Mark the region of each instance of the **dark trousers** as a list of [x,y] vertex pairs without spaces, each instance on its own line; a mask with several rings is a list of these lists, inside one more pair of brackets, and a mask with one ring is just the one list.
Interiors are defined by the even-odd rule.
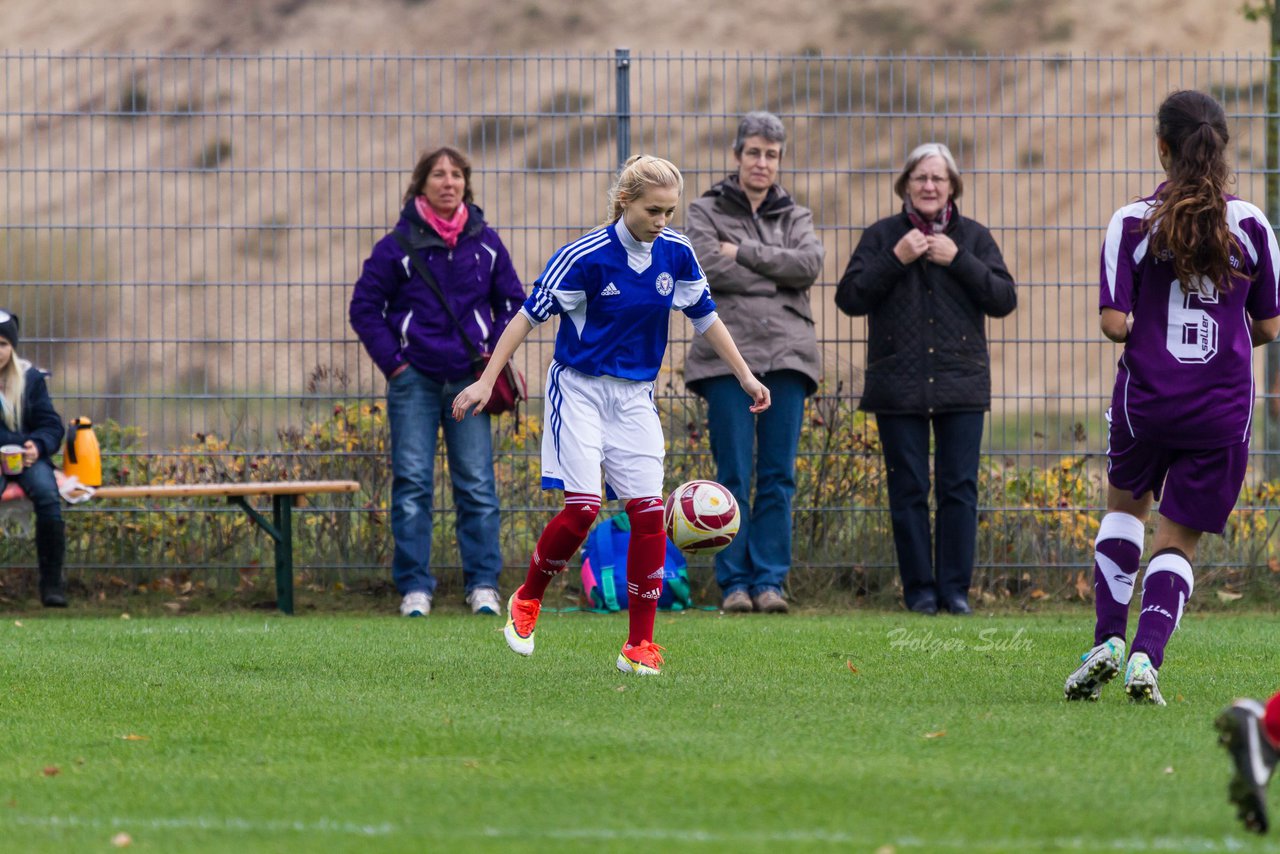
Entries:
[[[907,608],[967,596],[973,569],[977,530],[977,473],[985,416],[983,412],[941,414],[932,416],[876,415],[886,466],[890,508],[896,550]],[[929,512],[931,427],[935,446],[936,527],[932,539]]]

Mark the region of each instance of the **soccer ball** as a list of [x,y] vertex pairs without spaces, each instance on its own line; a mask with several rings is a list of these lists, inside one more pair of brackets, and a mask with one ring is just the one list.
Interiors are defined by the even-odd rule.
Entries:
[[688,554],[709,555],[720,551],[730,544],[738,532],[740,521],[739,507],[732,494],[721,484],[706,480],[695,480],[681,484],[666,498],[664,519],[667,536],[677,547]]

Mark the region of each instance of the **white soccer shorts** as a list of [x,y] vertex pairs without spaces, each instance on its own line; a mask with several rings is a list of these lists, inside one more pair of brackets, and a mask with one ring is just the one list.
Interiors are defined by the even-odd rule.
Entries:
[[608,497],[625,500],[662,495],[665,445],[659,415],[653,399],[653,383],[584,375],[553,360],[547,374],[542,459],[542,488],[599,495],[602,464]]

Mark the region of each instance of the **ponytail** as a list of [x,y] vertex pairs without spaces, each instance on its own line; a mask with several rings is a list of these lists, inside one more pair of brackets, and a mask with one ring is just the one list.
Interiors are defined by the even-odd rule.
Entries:
[[1202,278],[1222,293],[1231,290],[1238,280],[1247,280],[1246,273],[1232,265],[1232,257],[1240,258],[1241,247],[1228,226],[1225,194],[1231,177],[1225,154],[1229,137],[1224,110],[1212,97],[1197,91],[1181,91],[1171,94],[1159,108],[1157,137],[1168,147],[1167,172],[1170,180],[1156,194],[1156,201],[1143,220],[1143,229],[1150,237],[1150,250],[1156,257],[1169,256],[1184,294],[1203,291]]

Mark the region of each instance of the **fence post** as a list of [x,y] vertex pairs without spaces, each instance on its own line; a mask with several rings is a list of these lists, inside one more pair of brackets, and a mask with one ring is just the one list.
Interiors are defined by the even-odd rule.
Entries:
[[626,48],[617,48],[615,53],[616,103],[617,143],[618,164],[620,168],[631,155],[630,125],[631,119],[630,92],[630,50]]
[[[1280,117],[1280,108],[1280,2],[1272,1],[1270,13],[1270,43],[1266,105],[1266,131],[1265,184],[1267,215],[1273,227],[1280,223]],[[1265,347],[1264,398],[1265,402],[1264,445],[1264,476],[1269,480],[1280,478],[1280,346],[1273,344]]]

